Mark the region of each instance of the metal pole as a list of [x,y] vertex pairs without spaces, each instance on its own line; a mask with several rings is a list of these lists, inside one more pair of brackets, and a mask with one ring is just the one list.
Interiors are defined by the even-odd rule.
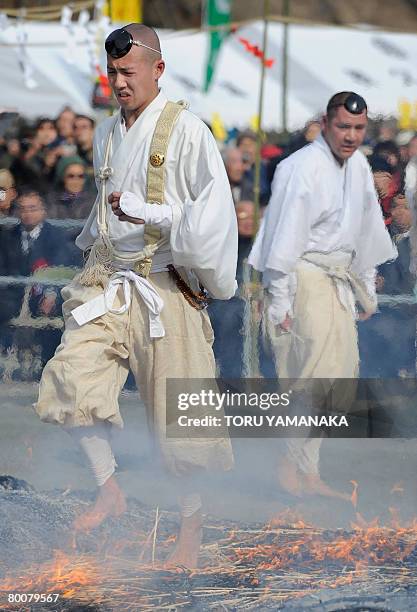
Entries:
[[[259,221],[260,199],[260,185],[261,163],[262,128],[263,108],[265,73],[265,62],[261,61],[261,71],[258,104],[258,118],[257,141],[255,164],[254,191],[255,209],[255,227],[258,228]],[[263,13],[263,18],[264,24],[262,50],[265,58],[266,56],[268,20],[269,0],[264,0]]]
[[[282,130],[286,135],[288,131],[287,127],[288,125],[287,121],[288,85],[288,53],[289,31],[289,24],[284,22],[283,43],[283,57],[282,80]],[[283,0],[283,16],[289,17],[290,13],[290,0]]]
[[[245,309],[244,325],[246,341],[244,343],[244,375],[247,377],[259,377],[259,350],[258,345],[260,324],[259,319],[258,306],[260,289],[258,273],[252,269],[250,273],[250,281],[246,284],[245,298],[247,301]],[[254,223],[256,232],[259,226],[261,161],[262,129],[263,107],[265,72],[265,63],[262,59],[261,64],[260,86],[259,88],[258,111],[257,142],[255,164],[254,191]],[[264,0],[263,7],[263,20],[264,24],[262,49],[264,58],[266,58],[268,26],[269,0]]]

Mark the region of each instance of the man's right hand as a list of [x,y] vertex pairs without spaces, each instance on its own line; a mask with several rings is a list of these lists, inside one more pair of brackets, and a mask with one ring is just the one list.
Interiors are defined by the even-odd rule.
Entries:
[[122,192],[112,192],[108,197],[108,201],[111,205],[113,213],[118,217],[119,221],[126,221],[135,224],[144,224],[145,222],[143,219],[130,216],[125,214],[120,207],[120,199],[122,195]]
[[292,325],[292,320],[289,316],[288,314],[287,314],[284,320],[279,325],[279,326],[283,331],[288,332]]

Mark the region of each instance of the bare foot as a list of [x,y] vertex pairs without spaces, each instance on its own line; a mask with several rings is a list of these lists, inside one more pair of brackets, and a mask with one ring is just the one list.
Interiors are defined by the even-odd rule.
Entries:
[[277,479],[279,484],[282,489],[291,494],[298,497],[302,496],[302,485],[300,476],[296,464],[285,456],[279,462],[277,468]]
[[119,516],[126,511],[127,507],[125,497],[117,482],[115,477],[111,476],[103,485],[99,487],[99,491],[94,506],[76,518],[73,523],[73,526],[76,531],[89,531],[97,527],[109,516]]
[[323,481],[322,481],[319,474],[302,474],[301,478],[302,482],[303,493],[307,495],[319,495],[327,497],[337,498],[346,501],[350,501],[351,498],[349,494],[340,492],[332,488]]
[[196,568],[198,564],[198,559],[202,537],[202,515],[200,509],[190,517],[182,517],[180,530],[173,553],[170,555],[165,563],[165,568],[171,568],[181,566],[190,569]]

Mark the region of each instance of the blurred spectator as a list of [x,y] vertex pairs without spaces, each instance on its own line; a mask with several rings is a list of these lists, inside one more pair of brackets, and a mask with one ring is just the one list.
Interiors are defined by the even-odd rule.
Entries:
[[249,252],[255,232],[254,197],[252,184],[247,179],[245,172],[245,165],[243,161],[243,155],[241,151],[238,147],[228,147],[222,152],[222,156],[231,188],[233,198],[237,217],[239,237],[238,250],[238,262],[237,271],[238,283],[241,278],[241,274],[242,262],[247,256]]
[[385,158],[374,155],[369,160],[374,178],[375,186],[379,199],[386,225],[389,226],[392,222],[391,209],[394,196],[398,193],[398,189],[393,179],[392,167]]
[[388,141],[391,141],[395,139],[396,131],[394,125],[390,123],[383,123],[378,127],[377,141],[380,143]]
[[284,151],[283,148],[280,147],[274,144],[267,143],[267,144],[261,146],[261,157],[265,162],[266,163],[271,159],[282,155]]
[[58,135],[60,140],[60,144],[69,145],[74,145],[74,127],[75,113],[70,107],[66,106],[59,114],[56,120],[56,126],[58,131]]
[[228,147],[222,152],[222,156],[231,188],[233,199],[235,204],[242,199],[253,199],[253,185],[252,183],[245,174],[245,166],[243,162],[243,156],[241,150],[236,147]]
[[287,156],[291,154],[305,146],[310,143],[314,141],[321,132],[321,123],[315,120],[307,123],[304,129],[301,133],[297,133],[291,137],[287,148],[286,155]]
[[257,137],[256,133],[251,131],[252,130],[248,130],[243,132],[239,133],[236,143],[242,154],[242,158],[244,163],[245,171],[249,171],[255,162],[256,154]]
[[[241,151],[244,168],[244,175],[245,181],[249,189],[253,191],[255,179],[255,166],[257,143],[257,135],[252,131],[248,130],[240,133],[237,138],[237,146]],[[265,163],[261,159],[260,178],[260,201],[261,205],[266,205],[269,199],[270,193],[270,185],[268,181],[266,167]]]
[[[416,359],[415,335],[416,323],[416,304],[401,302],[394,305],[379,304],[378,312],[370,320],[365,322],[360,330],[361,376],[366,377],[383,377],[414,376]],[[394,209],[398,212],[392,216],[395,221],[396,231],[394,238],[399,255],[395,261],[386,263],[379,267],[377,281],[378,292],[390,296],[406,295],[414,296],[414,278],[410,272],[410,247],[409,230],[411,223],[411,215],[409,210],[401,205]]]
[[[13,216],[12,203],[16,196],[16,192],[14,188],[14,179],[10,172],[5,168],[0,171],[0,218],[3,217]],[[1,295],[0,308],[0,315],[1,345],[7,344],[9,334],[7,329],[3,327],[6,322],[16,314],[16,301],[13,293],[11,294],[4,290],[4,286],[0,286]],[[5,241],[7,241],[8,227],[0,224],[0,276],[8,276],[8,271],[6,257]]]
[[34,156],[45,147],[57,142],[58,133],[54,121],[48,118],[42,118],[37,123],[35,127],[35,134],[29,147],[25,155],[25,159],[27,160]]
[[6,169],[0,169],[0,217],[15,216],[15,206],[14,202],[16,197],[16,193],[15,184],[14,178],[10,171]]
[[[213,300],[208,310],[215,336],[213,348],[219,375],[224,378],[239,378],[242,374],[243,337],[242,332],[245,303],[238,294],[226,303],[221,300]],[[254,216],[253,187],[252,182],[245,173],[245,166],[241,149],[237,147],[229,147],[222,152],[222,156],[231,188],[236,210],[239,234],[238,245],[237,280],[240,288],[243,280],[243,261],[247,256],[250,250],[254,233]]]
[[403,194],[405,189],[405,167],[401,162],[399,149],[394,141],[386,141],[377,144],[374,148],[373,157],[377,159],[382,157],[387,161],[390,167],[390,171],[392,176],[389,193],[386,195],[387,203],[382,203],[384,211],[388,214],[386,218],[387,225],[390,225],[389,217],[389,209],[391,205],[388,201],[398,194]]
[[87,189],[86,170],[86,165],[83,159],[77,156],[70,157],[62,157],[59,161],[56,167],[57,191],[50,192],[47,196],[47,210],[49,218],[66,219],[84,219],[88,217],[95,199],[95,191]]
[[395,142],[399,149],[401,163],[405,166],[408,162],[410,158],[410,142],[414,136],[414,132],[407,130],[403,130],[398,133],[395,139]]
[[317,138],[321,131],[321,125],[320,121],[314,120],[307,124],[304,133],[305,139],[307,144],[314,141]]
[[77,147],[77,155],[83,159],[86,165],[86,173],[90,183],[92,186],[94,182],[93,151],[93,142],[95,125],[95,121],[86,115],[76,115],[74,122],[74,133],[75,143]]
[[24,184],[31,185],[37,190],[43,192],[47,190],[53,177],[54,167],[57,159],[60,154],[56,152],[57,138],[57,131],[53,120],[46,118],[42,118],[36,124],[34,134],[27,133],[22,142],[20,154],[11,164],[10,169],[14,175],[19,181],[18,188]]
[[238,229],[239,237],[246,239],[248,238],[252,239],[255,234],[255,224],[254,203],[251,201],[247,201],[241,200],[235,207],[237,217],[238,225]]
[[29,188],[21,194],[17,201],[18,205],[17,212],[20,222],[6,232],[1,245],[1,250],[8,275],[30,275],[35,268],[39,267],[39,262],[46,262],[46,265],[71,265],[71,260],[65,234],[60,228],[52,227],[46,220],[46,211],[44,201],[38,192]]
[[[3,232],[0,248],[0,269],[3,275],[12,276],[29,276],[55,266],[68,266],[71,262],[71,253],[65,233],[59,228],[53,227],[45,220],[46,214],[44,203],[38,192],[28,189],[18,197],[18,215],[20,222],[12,228]],[[18,282],[11,282],[2,293],[2,308],[7,312],[7,318],[17,317],[21,319],[19,326],[13,333],[12,341],[18,351],[24,351],[34,346],[39,346],[43,364],[51,357],[59,341],[60,331],[56,329],[49,329],[47,325],[39,329],[30,325],[30,318],[44,317],[48,318],[60,316],[62,303],[59,290],[52,285],[37,283],[35,279],[32,286],[26,286]],[[3,323],[6,318],[2,316]]]
[[373,155],[376,157],[383,157],[388,162],[391,167],[393,181],[396,185],[397,191],[403,191],[403,186],[405,167],[401,161],[400,152],[398,147],[394,141],[385,141],[376,144],[373,151]]
[[[213,300],[209,307],[209,313],[215,334],[213,347],[220,376],[229,379],[243,377],[244,337],[244,322],[245,308],[247,304],[245,294],[247,289],[244,285],[244,261],[247,257],[251,249],[255,232],[255,214],[253,201],[243,201],[236,203],[236,210],[238,225],[238,250],[237,279],[239,288],[236,296],[226,302],[219,300]],[[259,343],[260,369],[264,377],[275,377],[274,363],[271,355],[266,352],[264,345]]]
[[14,137],[5,137],[2,146],[0,150],[0,167],[10,169],[12,164],[19,156],[21,152],[21,145],[19,139]]
[[[380,304],[378,311],[370,320],[362,324],[359,330],[361,361],[361,377],[384,377],[413,376],[416,362],[415,340],[416,304],[400,303],[393,306]],[[404,194],[391,194],[389,206],[390,223],[389,230],[397,247],[398,253],[397,259],[379,266],[377,273],[377,291],[389,296],[414,294],[414,279],[410,271],[410,230],[412,222],[412,215]],[[388,162],[382,158],[374,158],[371,162],[376,188],[382,202],[389,197],[392,179]]]

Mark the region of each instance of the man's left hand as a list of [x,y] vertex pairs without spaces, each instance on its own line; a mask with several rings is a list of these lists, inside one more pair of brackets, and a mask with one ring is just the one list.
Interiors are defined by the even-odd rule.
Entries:
[[376,313],[373,311],[371,312],[363,312],[358,314],[358,320],[363,321],[367,320]]
[[113,213],[118,217],[119,221],[126,221],[135,224],[144,224],[145,222],[143,219],[134,217],[127,215],[121,210],[120,205],[120,199],[123,192],[112,192],[108,197],[108,201],[111,205]]

